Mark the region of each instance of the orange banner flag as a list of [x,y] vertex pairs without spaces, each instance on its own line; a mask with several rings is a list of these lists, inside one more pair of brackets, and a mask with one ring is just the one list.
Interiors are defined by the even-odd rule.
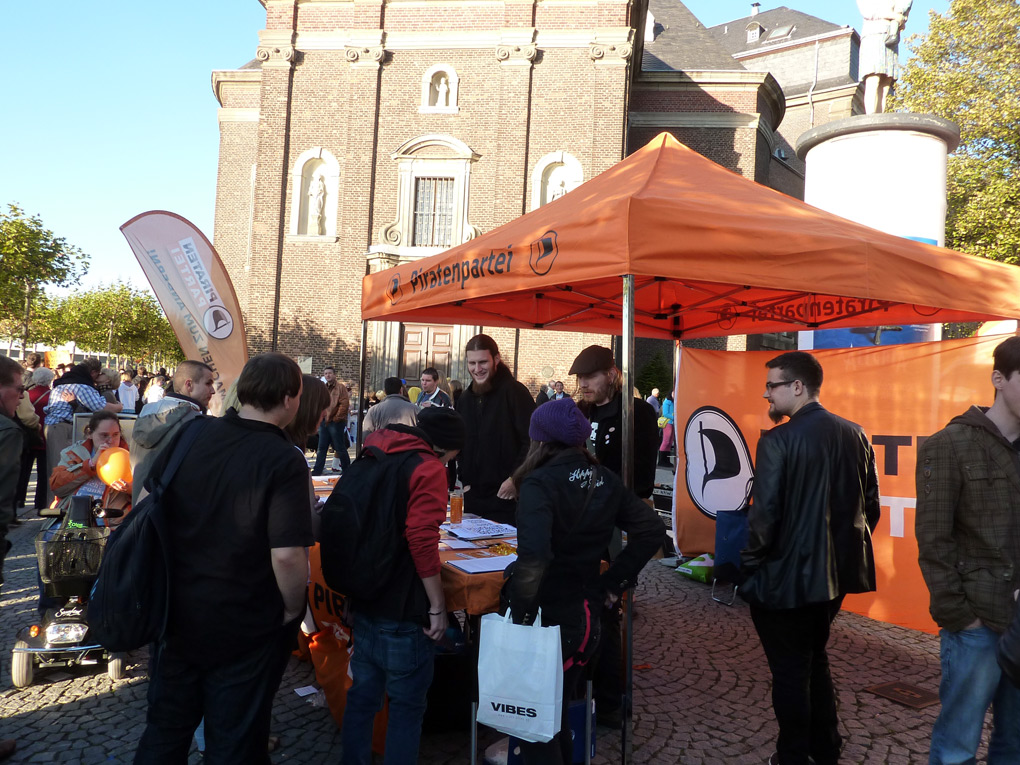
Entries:
[[[916,500],[914,476],[917,450],[922,441],[974,404],[991,405],[992,351],[1007,336],[999,335],[941,342],[813,351],[825,371],[820,401],[829,411],[860,424],[874,445],[883,513],[874,535],[878,591],[872,594],[847,596],[844,608],[882,621],[932,633],[937,629],[928,612],[929,595],[920,572],[914,527]],[[687,556],[715,550],[715,511],[738,510],[748,499],[753,478],[753,460],[761,433],[772,427],[764,398],[765,364],[779,352],[725,352],[683,348],[677,378],[675,421],[677,429],[678,464],[674,505],[674,525],[677,547]]]
[[204,362],[213,368],[215,389],[209,408],[211,413],[220,415],[227,390],[240,373],[248,357],[243,320],[232,284],[218,255],[210,242],[197,227],[181,216],[166,211],[151,211],[136,216],[120,227],[147,277],[153,290],[171,325],[186,358]]

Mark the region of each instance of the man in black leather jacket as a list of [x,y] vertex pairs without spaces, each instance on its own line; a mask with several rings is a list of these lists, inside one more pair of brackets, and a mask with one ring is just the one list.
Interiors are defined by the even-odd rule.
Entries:
[[773,704],[780,729],[776,752],[768,762],[790,765],[837,763],[841,749],[834,690],[825,651],[831,622],[840,609],[844,594],[875,591],[875,568],[871,535],[879,519],[880,505],[874,452],[860,426],[829,413],[818,401],[823,375],[821,366],[812,355],[797,351],[783,354],[769,361],[765,397],[770,404],[769,417],[778,423],[786,416],[789,421],[764,434],[758,443],[748,546],[742,553],[742,596],[751,603],[751,615],[773,674]]

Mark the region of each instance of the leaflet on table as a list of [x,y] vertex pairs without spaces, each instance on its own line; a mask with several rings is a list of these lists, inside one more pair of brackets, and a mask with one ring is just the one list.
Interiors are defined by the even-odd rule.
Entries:
[[505,570],[508,565],[517,559],[516,553],[508,555],[447,560],[448,564],[458,569],[470,574],[477,573],[500,572]]
[[447,537],[442,539],[441,538],[441,543],[446,545],[450,549],[476,549],[479,547],[474,543],[466,540],[462,540],[452,537]]
[[465,518],[461,523],[457,524],[444,523],[440,528],[446,532],[462,539],[469,540],[516,536],[517,530],[513,525],[496,523],[483,519],[471,519]]

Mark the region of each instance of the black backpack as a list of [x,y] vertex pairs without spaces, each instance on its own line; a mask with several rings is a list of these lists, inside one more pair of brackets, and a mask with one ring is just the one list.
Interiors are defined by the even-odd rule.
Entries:
[[170,458],[162,474],[153,478],[153,491],[134,506],[121,525],[112,530],[105,547],[97,578],[90,595],[87,618],[91,638],[109,651],[124,652],[161,640],[166,630],[169,611],[171,573],[169,567],[169,521],[162,497],[182,461],[210,419],[199,416],[188,423],[170,446]]
[[329,588],[357,600],[373,600],[382,594],[402,559],[409,554],[404,535],[411,474],[423,458],[420,452],[412,451],[389,454],[376,447],[366,446],[360,455],[343,474],[321,511],[320,549],[323,577]]

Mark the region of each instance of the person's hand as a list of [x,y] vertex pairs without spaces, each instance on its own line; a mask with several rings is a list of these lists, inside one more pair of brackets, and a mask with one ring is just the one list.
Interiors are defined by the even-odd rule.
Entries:
[[517,493],[513,482],[512,477],[508,477],[501,485],[497,493],[498,498],[505,500],[513,500],[517,498]]
[[432,406],[432,405],[431,401],[425,401],[419,406],[422,408],[427,408]]
[[607,590],[604,601],[604,606],[606,610],[611,610],[615,608],[620,599],[620,595]]
[[131,484],[123,480],[118,480],[109,485],[114,490],[121,492],[131,492]]
[[64,385],[66,386],[60,386],[60,392],[59,396],[60,400],[68,403],[72,402],[76,400],[76,396],[74,392],[69,388],[71,387]]
[[440,641],[444,636],[448,626],[448,616],[445,607],[437,609],[430,609],[429,614],[429,619],[430,623],[428,627],[423,628],[426,635],[432,640],[436,642]]

